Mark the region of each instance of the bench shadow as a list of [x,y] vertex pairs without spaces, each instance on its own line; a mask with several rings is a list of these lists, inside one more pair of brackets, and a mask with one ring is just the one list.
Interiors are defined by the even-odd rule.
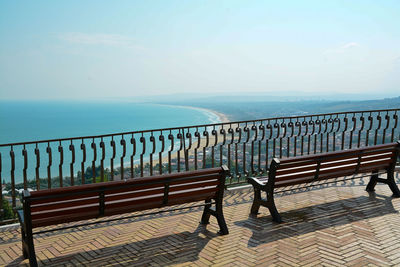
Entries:
[[[59,266],[65,264],[70,264],[82,266],[101,266],[105,265],[116,266],[149,266],[155,265],[164,266],[174,264],[180,264],[195,261],[199,258],[199,254],[211,239],[218,236],[218,234],[208,231],[205,225],[200,224],[194,232],[190,232],[186,231],[174,234],[151,238],[134,242],[126,242],[125,244],[97,249],[89,249],[82,252],[72,253],[54,258],[43,260],[38,259],[39,266]],[[6,266],[14,266],[22,261],[22,256]],[[117,238],[112,242],[119,242]],[[94,241],[103,242],[95,239]],[[122,241],[125,238],[121,237]]]
[[238,226],[247,228],[252,231],[252,235],[248,242],[248,247],[256,247],[261,244],[277,241],[277,240],[301,235],[331,227],[343,225],[359,221],[370,218],[379,217],[388,214],[399,213],[393,206],[391,197],[376,194],[372,192],[367,196],[363,196],[335,201],[284,212],[280,213],[282,217],[283,223],[278,223],[272,222],[272,218],[269,213],[268,209],[261,207],[260,210],[263,215],[254,216],[250,214],[248,219],[233,223]]

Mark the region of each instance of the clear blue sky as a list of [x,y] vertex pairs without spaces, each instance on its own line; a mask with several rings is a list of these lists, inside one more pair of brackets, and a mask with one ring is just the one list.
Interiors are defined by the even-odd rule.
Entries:
[[125,97],[177,93],[233,93],[258,92],[267,93],[271,91],[298,93],[311,92],[381,94],[385,96],[400,95],[400,0],[306,1],[207,1],[71,1],[27,1],[1,0],[0,5],[0,99],[75,99]]

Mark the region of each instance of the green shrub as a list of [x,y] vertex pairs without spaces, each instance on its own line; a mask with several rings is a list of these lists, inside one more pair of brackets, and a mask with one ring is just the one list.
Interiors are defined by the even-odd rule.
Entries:
[[2,202],[2,207],[3,211],[0,215],[0,220],[14,219],[12,218],[14,218],[13,214],[14,215],[11,207],[6,199],[3,199]]

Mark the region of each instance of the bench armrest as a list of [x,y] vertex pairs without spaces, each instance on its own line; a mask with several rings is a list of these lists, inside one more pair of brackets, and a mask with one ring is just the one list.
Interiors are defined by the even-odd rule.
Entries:
[[247,182],[253,185],[254,187],[259,188],[261,189],[265,187],[266,186],[257,179],[258,178],[253,177],[249,177],[248,179],[247,177]]

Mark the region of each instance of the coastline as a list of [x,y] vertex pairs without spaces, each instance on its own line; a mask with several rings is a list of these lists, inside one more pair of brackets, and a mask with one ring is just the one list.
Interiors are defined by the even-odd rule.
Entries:
[[[217,123],[225,123],[230,122],[230,118],[229,120],[228,115],[211,109],[199,107],[187,105],[188,106],[184,105],[164,104],[156,104],[158,105],[171,106],[176,107],[187,108],[201,111],[205,113],[210,113],[214,115],[218,118],[219,122]],[[215,122],[210,122],[210,124],[213,124]]]
[[219,119],[221,123],[225,123],[230,122],[230,121],[227,115],[223,113],[219,112],[218,112],[214,110],[203,108],[196,107],[192,107],[192,108],[200,110],[211,113],[215,114]]

